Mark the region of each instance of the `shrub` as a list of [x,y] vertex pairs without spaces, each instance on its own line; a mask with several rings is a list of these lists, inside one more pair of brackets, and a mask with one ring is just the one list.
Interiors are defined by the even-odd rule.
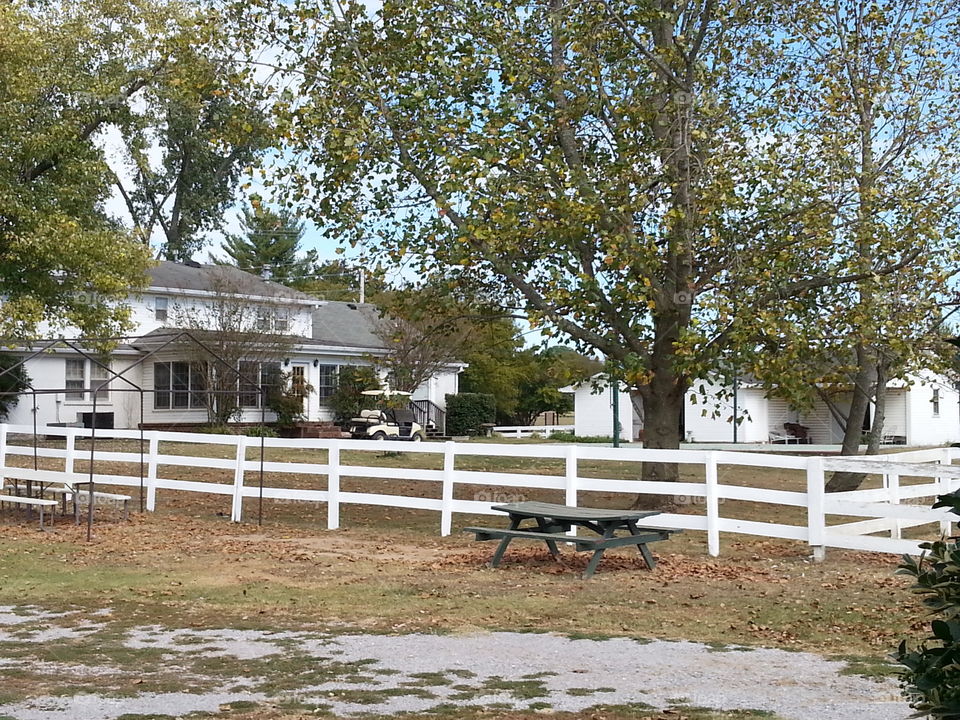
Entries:
[[260,426],[255,426],[244,428],[244,434],[250,437],[261,437],[268,438],[279,437],[279,433],[275,428],[266,425]]
[[450,435],[477,435],[482,433],[481,425],[494,422],[496,413],[495,399],[493,395],[481,393],[462,393],[454,395],[450,394],[446,395],[446,432]]
[[362,410],[375,408],[377,403],[376,397],[363,395],[362,391],[380,388],[380,380],[375,369],[369,366],[341,366],[338,372],[336,389],[329,399],[329,406],[333,411],[337,422],[342,423],[358,415]]
[[0,371],[10,370],[0,377],[0,420],[5,419],[17,404],[22,393],[30,388],[30,381],[20,357],[3,352],[0,356]]
[[[910,649],[905,641],[901,643],[895,657],[904,667],[900,674],[902,691],[919,715],[928,715],[936,720],[960,719],[960,543],[957,538],[945,539],[920,545],[924,551],[918,560],[906,555],[897,572],[914,577],[913,592],[923,596],[923,603],[936,618],[930,623],[930,634],[916,649]],[[939,496],[934,508],[947,507],[955,514],[960,515],[960,495],[952,494]]]
[[[576,435],[572,432],[564,431],[552,432],[547,439],[560,442],[593,443],[605,443],[609,444],[613,442],[612,436],[580,436]],[[621,439],[621,443],[627,443],[628,441]]]
[[285,428],[293,427],[297,423],[305,420],[304,405],[304,398],[313,392],[314,388],[307,382],[295,382],[291,373],[281,373],[269,384],[266,400],[267,408],[275,413],[277,426]]

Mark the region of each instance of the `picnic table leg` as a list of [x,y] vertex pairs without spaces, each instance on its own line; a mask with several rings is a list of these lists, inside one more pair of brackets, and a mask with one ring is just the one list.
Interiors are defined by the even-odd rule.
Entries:
[[[490,562],[490,567],[494,568],[498,567],[501,560],[512,538],[510,536],[506,536],[501,539],[501,541]],[[519,516],[511,516],[511,518],[509,530],[516,530],[519,526],[521,519]]]
[[[605,548],[600,545],[594,552],[583,575],[583,579],[588,579],[592,577],[603,555]],[[601,537],[605,540],[610,539],[616,534],[617,524],[600,524],[604,531]]]
[[[637,543],[637,547],[647,566],[651,571],[656,567],[656,562],[649,549],[645,543]],[[636,536],[640,534],[635,521],[630,520],[627,524],[631,535]]]
[[[559,556],[560,554],[556,542],[551,539],[546,539],[545,541],[553,558],[559,560]],[[541,517],[536,517],[540,531],[545,533],[550,532],[545,518]]]

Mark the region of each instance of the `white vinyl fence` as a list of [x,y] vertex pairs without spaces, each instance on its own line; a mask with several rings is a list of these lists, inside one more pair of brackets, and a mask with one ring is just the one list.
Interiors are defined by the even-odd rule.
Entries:
[[[643,522],[646,526],[706,531],[709,554],[719,555],[721,532],[798,540],[809,545],[820,558],[827,547],[894,553],[918,553],[918,541],[901,538],[904,529],[937,522],[946,532],[955,516],[929,507],[935,496],[960,488],[960,466],[952,465],[960,449],[944,448],[858,458],[778,455],[724,451],[664,450],[577,445],[466,443],[265,438],[265,448],[327,450],[328,462],[264,461],[264,473],[316,477],[316,490],[266,486],[261,493],[265,499],[326,503],[328,529],[339,528],[341,505],[356,504],[437,511],[441,535],[453,531],[455,514],[503,515],[491,509],[497,498],[458,500],[455,490],[462,486],[552,490],[563,503],[577,506],[579,493],[594,491],[625,495],[650,494],[701,498],[702,514],[663,513]],[[243,499],[260,497],[259,481],[260,459],[249,459],[262,440],[244,436],[146,431],[142,475],[94,474],[96,483],[145,488],[146,510],[155,510],[158,491],[171,490],[230,496],[232,521],[242,521]],[[10,456],[33,456],[32,427],[0,424],[0,473],[4,478],[45,482],[84,481],[89,474],[73,470],[77,461],[90,459],[90,448],[77,449],[77,439],[91,436],[91,430],[56,427],[40,428],[44,436],[64,436],[65,448],[37,447],[37,457],[62,459],[63,470],[33,469],[8,465]],[[703,467],[704,482],[658,482],[580,477],[577,465],[582,461],[616,461],[635,465],[638,478],[641,462],[668,462]],[[558,459],[563,462],[563,475],[457,469],[457,459],[471,456]],[[805,491],[780,490],[721,483],[720,477],[736,476],[736,468],[749,467],[805,472]],[[802,525],[724,517],[720,510],[723,499],[805,508]],[[432,482],[440,486],[439,498],[340,490],[342,478],[377,478]],[[442,456],[442,470],[347,464],[341,456],[345,450],[381,453],[394,450],[412,458],[424,454]],[[839,469],[884,476],[883,487],[832,494],[824,493],[825,475]],[[232,484],[163,478],[165,468],[213,468],[233,473]],[[160,453],[160,443],[226,445],[230,457],[209,457],[201,454],[175,455]],[[95,449],[95,461],[140,464],[141,453]],[[96,430],[97,439],[140,440],[139,430]],[[912,483],[901,483],[900,478],[913,478]]]
[[496,426],[492,428],[493,432],[505,437],[518,438],[527,438],[535,436],[549,437],[554,433],[573,433],[575,429],[575,425],[533,425],[531,426]]

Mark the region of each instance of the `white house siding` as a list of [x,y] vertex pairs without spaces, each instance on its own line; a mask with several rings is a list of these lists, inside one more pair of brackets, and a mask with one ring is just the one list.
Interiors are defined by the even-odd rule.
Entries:
[[809,429],[810,440],[814,444],[837,444],[842,442],[843,436],[843,431],[837,423],[826,404],[817,399],[811,409],[799,413],[798,422]]
[[[929,446],[960,442],[960,399],[956,388],[942,378],[927,374],[913,384],[906,393],[906,432],[908,444]],[[935,416],[932,400],[934,388],[939,391],[939,413]]]
[[[611,388],[607,386],[597,393],[590,381],[572,388],[575,402],[574,424],[576,435],[588,437],[593,436],[613,436],[613,408]],[[619,415],[621,430],[621,440],[635,440],[640,428],[635,426],[633,407],[629,391],[625,385],[621,385],[621,389],[618,395]]]
[[457,394],[459,390],[459,377],[460,367],[444,371],[430,378],[414,391],[412,400],[429,400],[441,408],[446,409],[446,395],[451,394]]
[[[721,386],[704,382],[694,382],[692,391],[688,392],[684,410],[684,431],[689,442],[733,442],[734,436],[733,416],[734,412],[732,397],[718,398]],[[738,389],[737,416],[742,419],[737,428],[737,441],[752,443],[766,442],[769,436],[767,403],[763,391],[757,388],[742,388]]]
[[908,390],[901,388],[888,388],[886,392],[884,421],[883,436],[894,436],[907,437],[907,406]]
[[[49,424],[79,422],[82,413],[93,411],[92,398],[81,400],[68,399],[64,389],[66,382],[66,358],[81,359],[77,354],[57,353],[37,357],[29,360],[25,368],[33,386],[39,391],[48,390],[57,392],[37,392],[36,397],[36,420],[38,426]],[[113,380],[110,385],[108,397],[97,401],[97,412],[113,413],[115,427],[129,427],[139,421],[139,394],[123,390],[132,386],[120,380]],[[32,425],[34,417],[34,394],[27,392],[22,395],[6,421],[15,424]],[[111,369],[117,373],[136,359],[136,355],[120,354],[111,359]],[[124,374],[136,387],[140,382],[140,370],[135,368]]]

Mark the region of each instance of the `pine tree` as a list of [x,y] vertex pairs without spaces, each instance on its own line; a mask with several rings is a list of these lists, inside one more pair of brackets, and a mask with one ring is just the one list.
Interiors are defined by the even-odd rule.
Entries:
[[274,210],[267,207],[253,205],[242,210],[242,233],[238,235],[228,234],[221,247],[228,257],[215,260],[220,264],[231,264],[245,271],[291,287],[302,288],[308,285],[317,261],[317,252],[311,249],[301,256],[298,251],[305,232],[304,223],[288,210]]

